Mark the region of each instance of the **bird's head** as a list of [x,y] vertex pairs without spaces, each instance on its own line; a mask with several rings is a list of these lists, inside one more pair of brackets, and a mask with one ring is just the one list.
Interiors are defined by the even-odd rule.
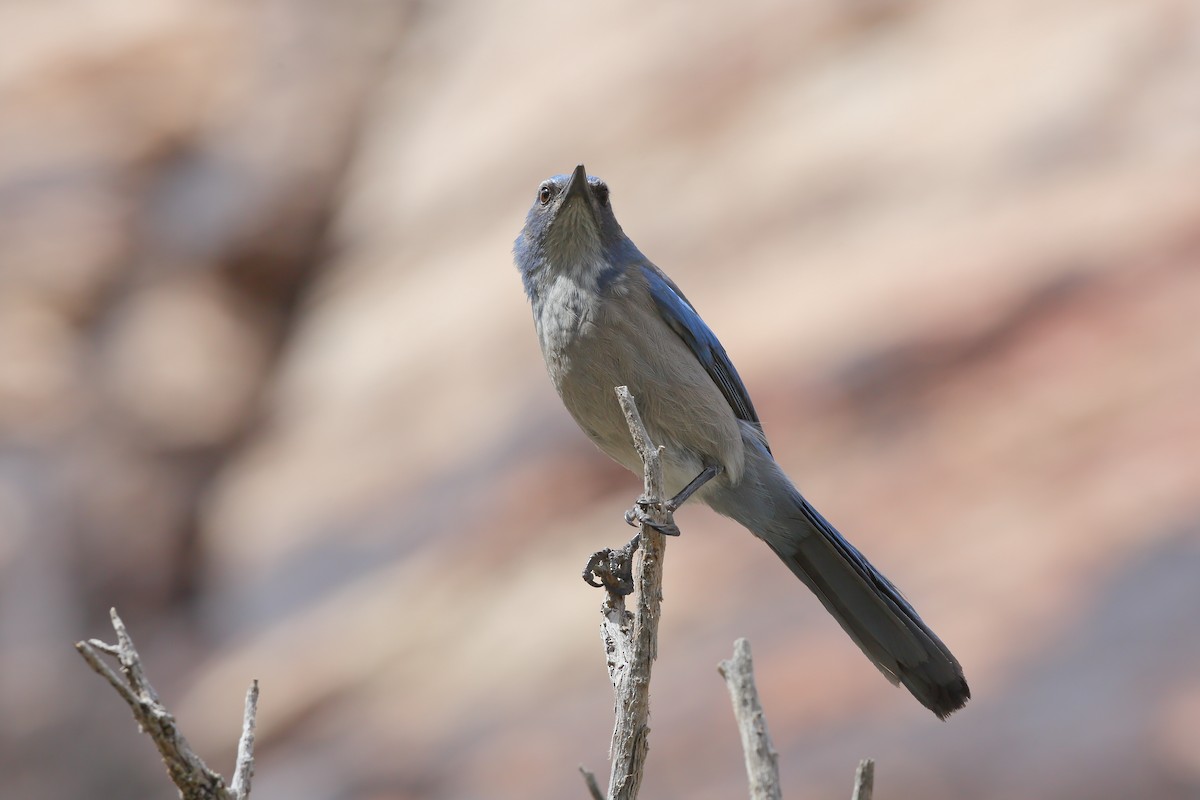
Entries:
[[570,175],[556,175],[545,180],[539,185],[522,231],[514,245],[515,261],[532,298],[539,283],[559,274],[570,273],[581,279],[589,277],[598,278],[604,271],[613,269],[621,256],[632,247],[617,221],[610,204],[608,185],[598,177],[587,175],[584,165],[580,163]]

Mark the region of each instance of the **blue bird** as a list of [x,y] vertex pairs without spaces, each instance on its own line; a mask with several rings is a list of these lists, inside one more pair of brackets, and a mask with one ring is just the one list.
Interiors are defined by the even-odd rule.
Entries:
[[815,595],[870,660],[894,684],[902,684],[941,719],[965,705],[971,694],[958,661],[895,587],[800,494],[773,457],[749,394],[720,342],[676,284],[642,254],[620,227],[611,206],[608,186],[580,165],[569,175],[557,175],[541,183],[514,248],[515,262],[532,306],[534,322],[548,372],[566,408],[584,432],[611,458],[640,476],[642,467],[614,393],[615,386],[628,385],[651,437],[664,446],[664,476],[672,509],[691,496],[739,523],[764,542]]

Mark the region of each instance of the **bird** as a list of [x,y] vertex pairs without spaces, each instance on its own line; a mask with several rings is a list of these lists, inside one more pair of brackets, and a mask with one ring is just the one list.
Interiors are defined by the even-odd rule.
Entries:
[[541,182],[512,251],[528,299],[546,368],[564,406],[584,433],[608,456],[639,476],[643,470],[613,388],[624,385],[632,392],[649,435],[665,449],[661,457],[669,511],[691,497],[740,524],[768,546],[810,590],[879,671],[893,684],[901,685],[942,720],[965,705],[971,694],[960,663],[893,584],[802,496],[775,459],[748,391],[722,344],[674,281],[641,253],[616,220],[608,185],[579,165],[569,174],[558,174]]

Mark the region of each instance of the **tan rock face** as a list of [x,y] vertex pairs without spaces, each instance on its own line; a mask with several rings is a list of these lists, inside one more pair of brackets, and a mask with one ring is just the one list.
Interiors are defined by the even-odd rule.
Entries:
[[117,604],[187,735],[211,763],[230,764],[243,689],[261,680],[259,794],[284,797],[561,797],[579,794],[576,763],[603,772],[611,707],[596,627],[598,598],[577,579],[586,555],[627,536],[620,517],[638,486],[575,431],[547,381],[509,250],[540,179],[583,162],[609,182],[623,227],[689,294],[739,364],[779,458],[808,496],[891,576],[964,662],[976,699],[943,726],[881,680],[802,588],[746,533],[700,509],[680,514],[684,537],[670,544],[646,797],[744,797],[736,731],[714,665],[748,635],[789,796],[843,793],[859,756],[877,757],[879,787],[888,797],[1191,798],[1197,788],[1188,717],[1200,668],[1200,334],[1200,18],[1190,2],[757,3],[730,5],[441,4],[213,2],[105,5],[81,1],[4,6],[0,15],[0,484],[0,797],[142,796],[167,789],[151,754],[67,645],[105,630],[108,606]]

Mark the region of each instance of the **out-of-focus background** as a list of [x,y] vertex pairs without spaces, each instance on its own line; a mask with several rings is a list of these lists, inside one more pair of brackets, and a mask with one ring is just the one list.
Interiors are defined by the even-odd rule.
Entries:
[[582,162],[608,180],[625,230],[683,286],[737,361],[780,459],[807,495],[897,582],[964,663],[976,699],[944,724],[886,683],[765,546],[705,509],[685,509],[669,552],[645,797],[745,797],[742,755],[717,662],[749,636],[788,797],[846,797],[857,758],[877,757],[880,792],[890,798],[1194,798],[1200,794],[1200,48],[1200,7],[1189,0],[870,0],[709,4],[187,0],[148,3],[22,1],[0,4],[0,793],[21,800],[174,796],[155,754],[117,697],[71,650],[78,638],[111,638],[107,609],[120,609],[164,698],[207,761],[228,773],[248,681],[262,681],[256,798],[583,798],[577,764],[605,773],[612,702],[598,632],[600,595],[578,579],[588,553],[629,538],[620,516],[640,487],[575,431],[546,379],[510,249],[540,180]]

